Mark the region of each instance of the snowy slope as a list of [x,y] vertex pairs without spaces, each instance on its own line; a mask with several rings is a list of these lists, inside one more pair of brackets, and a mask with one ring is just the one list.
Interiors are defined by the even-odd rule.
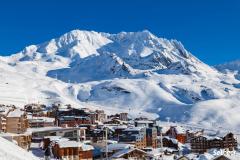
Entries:
[[240,80],[240,60],[236,60],[236,61],[229,62],[215,66],[215,68],[224,73],[232,73],[235,77],[236,79]]
[[[237,106],[230,112],[219,114],[218,110],[218,106],[225,111],[232,109],[232,103],[237,104],[239,93],[238,81],[233,74],[222,73],[202,62],[185,49],[181,43],[175,40],[169,40],[157,37],[148,31],[136,32],[123,32],[116,34],[100,33],[92,31],[86,31],[74,30],[57,38],[41,44],[28,46],[24,50],[9,57],[0,57],[0,103],[12,103],[20,105],[30,102],[41,102],[49,104],[55,102],[68,103],[72,104],[76,107],[93,107],[106,109],[109,112],[115,112],[124,111],[128,112],[133,116],[142,115],[154,118],[159,116],[161,120],[170,117],[172,121],[190,121],[205,124],[209,121],[214,122],[221,118],[221,124],[226,123],[231,129],[239,126],[240,120],[234,118],[235,122],[231,124],[227,117],[235,117],[239,108]],[[212,107],[214,117],[210,120],[205,116]],[[219,102],[217,107],[213,105],[215,101]]]
[[39,159],[30,153],[11,142],[10,142],[7,140],[1,137],[0,138],[0,159],[3,160],[36,160]]

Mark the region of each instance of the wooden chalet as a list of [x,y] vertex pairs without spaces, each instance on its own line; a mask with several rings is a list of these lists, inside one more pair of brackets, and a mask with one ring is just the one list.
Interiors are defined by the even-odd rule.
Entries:
[[94,148],[90,145],[87,145],[81,142],[73,141],[58,141],[53,147],[53,149],[54,157],[59,159],[72,160],[92,160],[93,158],[93,154],[92,152]]
[[223,149],[227,149],[231,151],[235,149],[237,146],[237,141],[234,137],[234,134],[230,133],[229,133],[222,137],[215,137],[203,136],[199,136],[191,140],[191,148],[192,152],[201,153],[207,152],[207,150],[212,148]]
[[180,126],[171,126],[170,129],[166,132],[167,133],[165,134],[171,138],[177,139],[178,141],[179,142],[183,144],[186,143],[187,139],[186,131]]
[[143,160],[147,159],[148,155],[145,151],[135,148],[131,148],[129,149],[125,149],[121,150],[118,152],[117,152],[110,157],[110,158],[114,160],[115,159],[132,159]]
[[[163,145],[162,146],[165,147],[169,148],[173,148],[177,150],[178,150],[179,146],[178,148],[178,141],[176,139],[168,137],[169,136],[163,136],[162,141]],[[161,140],[160,137],[158,137],[157,142],[157,147],[160,148],[161,146]]]

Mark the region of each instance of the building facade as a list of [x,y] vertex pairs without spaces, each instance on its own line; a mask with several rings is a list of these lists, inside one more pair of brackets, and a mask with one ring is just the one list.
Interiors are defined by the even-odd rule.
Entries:
[[16,109],[8,113],[8,115],[6,117],[6,132],[12,133],[16,133],[18,134],[23,133],[27,130],[28,126],[28,122],[26,114],[27,113],[19,109]]
[[149,148],[150,147],[156,148],[157,146],[157,129],[154,127],[150,128],[147,128],[146,131],[146,144]]
[[230,133],[229,133],[222,137],[215,137],[203,136],[199,136],[195,138],[194,138],[190,141],[191,145],[191,148],[192,152],[201,153],[207,152],[207,150],[212,148],[223,149],[227,149],[231,151],[235,149],[237,146],[237,141],[234,137],[234,134]]
[[130,144],[134,144],[136,147],[137,148],[141,149],[146,147],[147,146],[146,135],[146,128],[136,127],[131,127],[133,128],[128,128],[122,131],[122,133],[119,137],[119,142],[122,142]]

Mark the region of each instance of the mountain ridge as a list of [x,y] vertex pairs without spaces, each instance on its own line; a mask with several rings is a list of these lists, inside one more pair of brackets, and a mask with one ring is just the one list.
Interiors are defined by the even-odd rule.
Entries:
[[[212,108],[212,100],[221,107],[223,100],[226,107],[222,107],[224,111],[239,103],[236,100],[239,95],[239,80],[235,77],[227,73],[223,73],[201,61],[185,49],[181,42],[157,37],[148,31],[134,32],[121,32],[116,34],[88,31],[73,30],[59,37],[38,45],[31,45],[19,53],[6,57],[1,57],[0,66],[1,72],[0,89],[5,93],[0,95],[0,101],[7,103],[14,102],[19,105],[24,104],[28,102],[39,101],[43,103],[70,103],[77,107],[95,107],[105,109],[109,112],[131,111],[130,115],[134,117],[140,114],[148,115],[150,118],[158,117],[164,121],[168,116],[173,121],[193,121],[196,123],[202,123],[206,125],[206,122],[217,123],[219,119],[222,119],[221,123],[225,124],[232,128],[238,127],[239,119],[232,125],[227,118],[230,115],[221,114],[217,111],[217,107]],[[207,110],[201,110],[201,105],[216,113],[216,117],[209,120]],[[235,118],[235,112],[229,112]]]

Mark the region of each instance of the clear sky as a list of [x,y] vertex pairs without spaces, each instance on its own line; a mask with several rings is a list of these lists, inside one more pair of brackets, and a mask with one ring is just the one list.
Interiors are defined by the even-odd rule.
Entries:
[[7,55],[18,52],[28,45],[33,44],[37,44],[59,36],[74,29],[91,30],[115,33],[122,31],[139,31],[147,29],[157,36],[172,39],[176,39],[182,42],[188,50],[200,59],[211,65],[233,60],[240,59],[240,1],[236,0],[0,0],[0,55]]

